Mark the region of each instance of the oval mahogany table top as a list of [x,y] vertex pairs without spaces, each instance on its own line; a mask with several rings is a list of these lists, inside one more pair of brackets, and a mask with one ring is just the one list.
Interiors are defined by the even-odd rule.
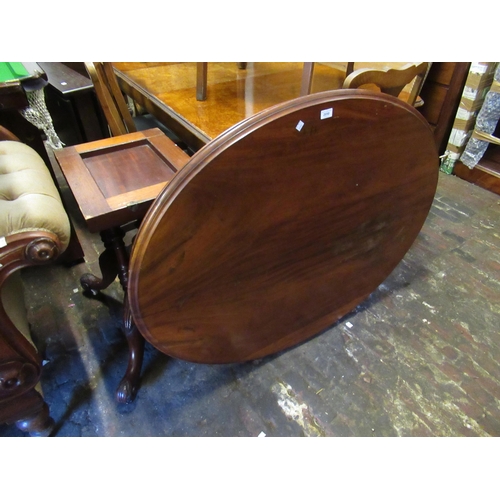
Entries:
[[240,362],[266,356],[299,343],[328,328],[371,294],[400,262],[416,238],[428,214],[435,193],[438,176],[438,157],[429,125],[415,109],[393,97],[362,90],[337,90],[306,96],[270,108],[229,129],[197,152],[156,199],[141,225],[131,253],[128,296],[133,318],[141,334],[156,348],[173,357],[200,363]]

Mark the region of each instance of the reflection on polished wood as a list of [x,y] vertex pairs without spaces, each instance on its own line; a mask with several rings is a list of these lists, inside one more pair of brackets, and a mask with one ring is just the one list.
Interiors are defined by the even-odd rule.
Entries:
[[[122,72],[167,105],[206,135],[208,139],[212,139],[242,120],[275,104],[299,97],[303,63],[276,63],[272,62],[256,63],[249,62],[246,69],[241,69],[233,62],[224,63],[212,62],[208,64],[207,91],[207,99],[203,101],[196,101],[196,63],[121,63],[113,63],[114,67]],[[316,64],[313,86],[313,92],[341,88],[345,75],[345,62],[336,65]]]
[[[207,89],[207,99],[202,101],[196,100],[197,62],[170,63],[166,62],[114,62],[113,65],[118,72],[118,78],[123,86],[123,78],[127,78],[147,97],[132,95],[143,107],[154,100],[167,108],[167,119],[176,120],[191,131],[197,149],[240,121],[274,105],[299,97],[304,64],[303,62],[249,62],[244,70],[235,62],[208,62]],[[347,63],[315,63],[311,93],[342,88],[346,73]],[[354,64],[354,69],[365,67],[377,68],[398,67],[405,63],[372,63],[360,62]],[[182,131],[175,130],[175,125],[167,121],[166,126],[174,126],[174,131],[182,136]]]

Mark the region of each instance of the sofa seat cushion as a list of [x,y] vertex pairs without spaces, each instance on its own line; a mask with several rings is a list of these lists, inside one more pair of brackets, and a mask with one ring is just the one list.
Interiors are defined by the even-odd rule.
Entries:
[[50,231],[58,235],[64,250],[69,243],[70,233],[69,220],[61,202],[60,196],[53,179],[43,159],[31,148],[23,143],[12,141],[0,141],[0,236],[7,236],[21,231],[40,230]]

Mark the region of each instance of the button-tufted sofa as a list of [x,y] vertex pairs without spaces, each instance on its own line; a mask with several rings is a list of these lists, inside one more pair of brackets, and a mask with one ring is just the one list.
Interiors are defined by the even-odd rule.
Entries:
[[20,271],[24,267],[53,263],[68,245],[70,236],[70,224],[51,174],[41,157],[30,147],[20,142],[8,131],[0,125],[0,341],[0,423],[16,424],[19,428],[33,436],[50,435],[54,424],[42,395],[39,383],[42,365],[37,349],[31,338]]

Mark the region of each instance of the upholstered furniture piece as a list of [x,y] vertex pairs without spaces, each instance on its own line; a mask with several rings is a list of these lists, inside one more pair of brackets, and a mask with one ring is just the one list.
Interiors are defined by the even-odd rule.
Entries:
[[49,435],[53,426],[48,407],[43,398],[39,382],[42,368],[42,362],[31,337],[24,297],[23,285],[20,274],[22,268],[53,263],[68,245],[70,236],[70,224],[51,174],[43,160],[32,148],[16,140],[14,136],[0,126],[0,360],[0,422],[12,424],[34,436]]
[[[394,97],[362,90],[339,90],[309,95],[268,108],[227,130],[189,158],[156,131],[129,134],[57,151],[56,157],[90,230],[101,232],[105,246],[101,262],[102,278],[86,275],[81,280],[84,289],[99,292],[108,286],[118,274],[125,293],[124,331],[129,347],[128,367],[116,393],[119,402],[130,402],[137,395],[145,340],[172,357],[200,363],[236,363],[264,357],[304,341],[326,329],[368,297],[404,257],[422,227],[435,194],[439,164],[430,127],[414,107]],[[134,220],[140,225],[129,256],[122,239],[125,226]],[[137,160],[140,151],[150,162]]]

